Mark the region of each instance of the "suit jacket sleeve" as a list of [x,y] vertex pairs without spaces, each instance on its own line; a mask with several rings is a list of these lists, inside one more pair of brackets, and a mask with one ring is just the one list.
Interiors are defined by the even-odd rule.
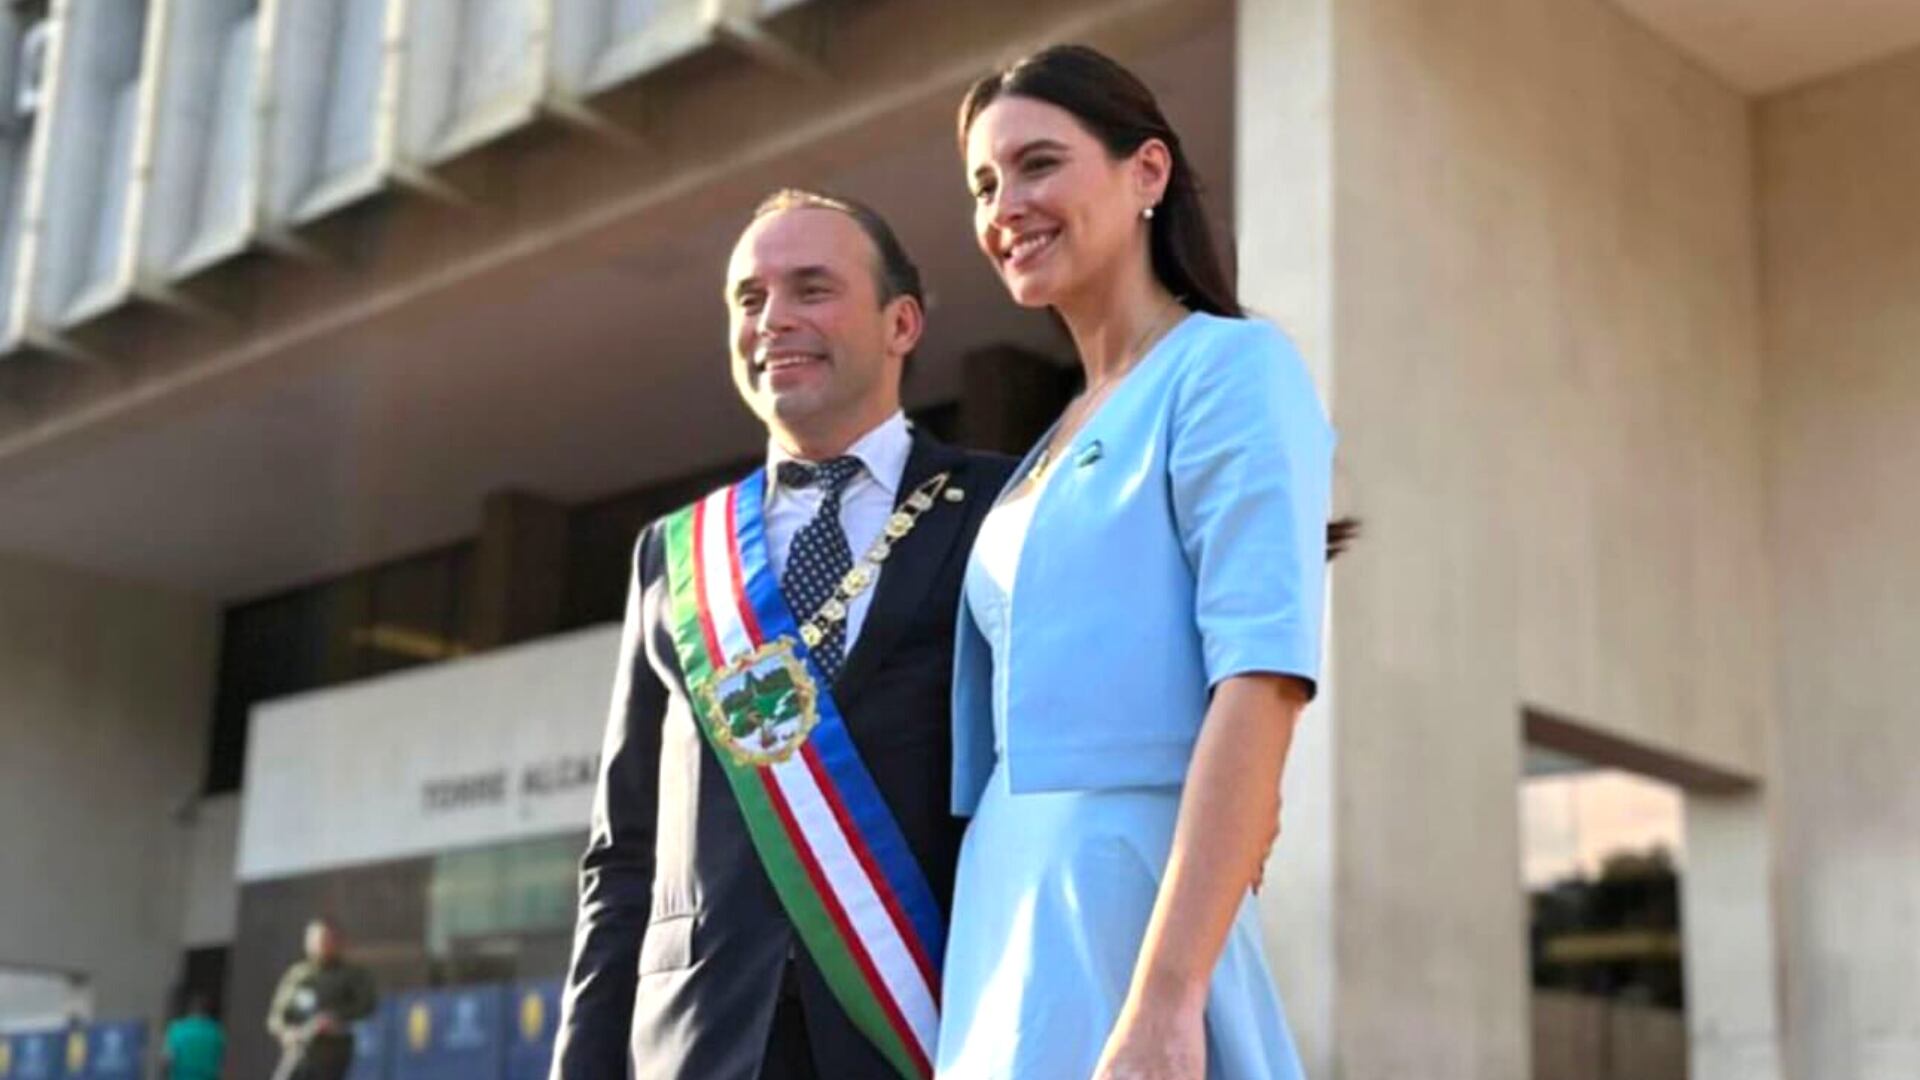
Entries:
[[666,689],[647,659],[644,593],[658,566],[653,527],[646,529],[637,544],[586,852],[582,860],[573,957],[558,1026],[552,1080],[620,1080],[628,1075],[629,1038],[641,942],[648,922],[654,867],[654,844],[661,728],[667,701]]

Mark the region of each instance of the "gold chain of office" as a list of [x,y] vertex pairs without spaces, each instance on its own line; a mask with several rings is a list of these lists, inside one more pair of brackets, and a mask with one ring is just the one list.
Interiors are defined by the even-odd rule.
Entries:
[[[837,584],[834,595],[828,598],[812,616],[800,624],[799,633],[802,641],[810,648],[817,647],[836,623],[843,622],[848,616],[852,601],[874,584],[883,563],[889,558],[897,544],[912,532],[925,512],[933,507],[947,485],[951,474],[943,472],[935,475],[917,487],[887,520],[881,535]],[[949,501],[960,502],[961,491],[957,488],[946,492]]]

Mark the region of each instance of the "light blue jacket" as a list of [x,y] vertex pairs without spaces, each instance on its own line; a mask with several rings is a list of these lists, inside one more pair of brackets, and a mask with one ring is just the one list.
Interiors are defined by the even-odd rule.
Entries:
[[[1015,576],[1005,692],[1007,778],[1013,793],[1178,785],[1183,781],[1213,686],[1232,675],[1264,671],[1318,679],[1333,434],[1303,362],[1289,340],[1269,323],[1192,314],[1167,334],[1086,423],[1056,464],[1034,513]],[[971,815],[996,765],[994,653],[963,601],[956,634],[953,801],[956,814]]]

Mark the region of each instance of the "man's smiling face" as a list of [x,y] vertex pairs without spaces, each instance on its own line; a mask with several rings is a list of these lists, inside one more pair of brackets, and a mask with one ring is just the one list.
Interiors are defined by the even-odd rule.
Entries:
[[828,432],[849,431],[856,437],[897,411],[901,363],[918,335],[917,310],[903,349],[899,305],[915,303],[908,298],[881,299],[876,248],[850,216],[830,208],[803,206],[772,211],[754,220],[738,240],[728,266],[726,295],[730,321],[733,381],[748,406],[778,434],[784,431],[819,437]]

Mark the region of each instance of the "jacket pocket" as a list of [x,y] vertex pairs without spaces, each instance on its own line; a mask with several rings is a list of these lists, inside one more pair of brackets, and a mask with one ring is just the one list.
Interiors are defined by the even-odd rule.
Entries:
[[690,967],[693,961],[693,932],[696,918],[694,913],[662,917],[649,923],[644,934],[638,964],[638,975],[645,976],[649,974],[679,970]]

